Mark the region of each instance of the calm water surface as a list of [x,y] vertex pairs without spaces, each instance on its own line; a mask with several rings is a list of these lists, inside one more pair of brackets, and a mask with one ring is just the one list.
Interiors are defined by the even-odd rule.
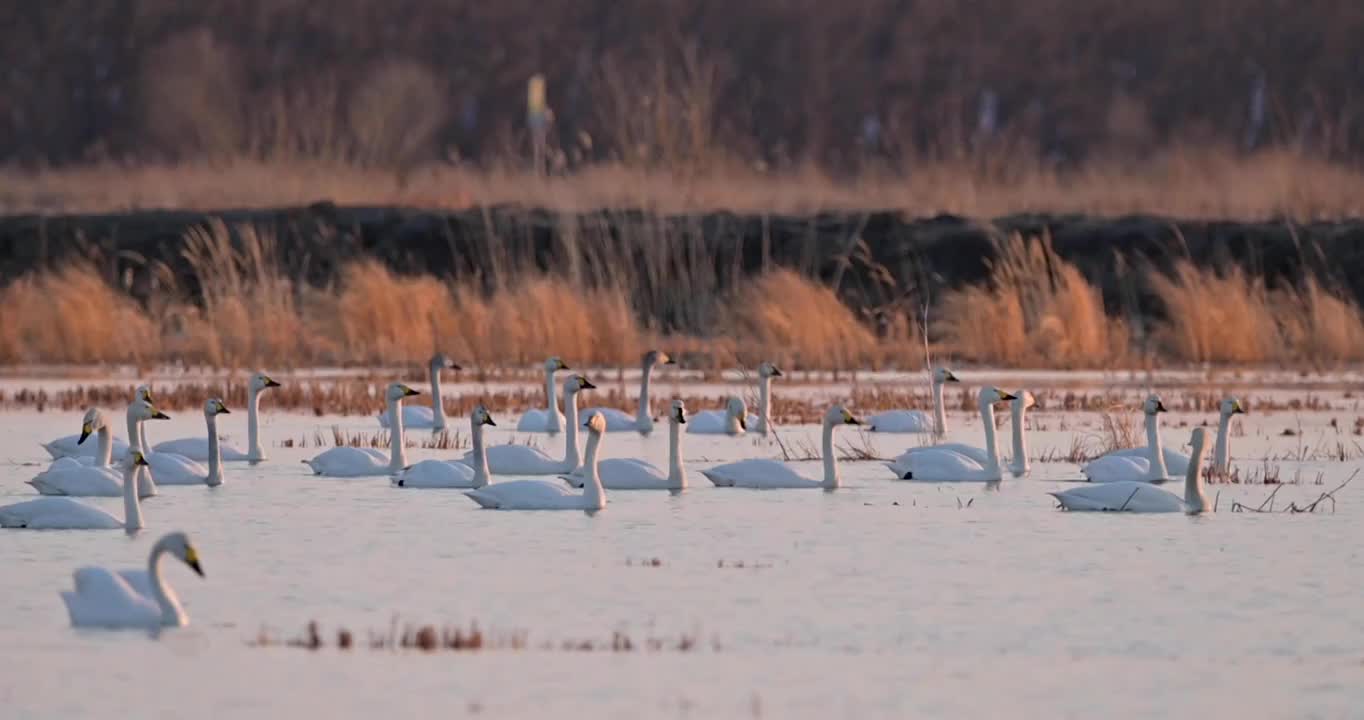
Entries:
[[[716,490],[695,469],[749,456],[780,457],[776,446],[748,439],[686,437],[692,488],[684,494],[614,492],[600,514],[481,512],[458,491],[393,489],[383,479],[335,480],[311,477],[299,462],[318,450],[273,446],[332,424],[368,430],[373,420],[271,415],[265,422],[271,462],[254,468],[232,463],[222,488],[168,487],[143,506],[149,530],[132,540],[117,531],[0,533],[4,593],[0,593],[0,705],[3,717],[278,717],[303,712],[349,718],[458,716],[775,717],[1015,716],[1020,717],[1364,717],[1363,486],[1343,489],[1335,515],[1257,515],[1226,512],[1233,499],[1257,505],[1268,493],[1264,486],[1215,487],[1221,512],[1205,517],[1063,514],[1045,493],[1077,475],[1074,465],[1048,464],[992,493],[977,486],[898,483],[877,463],[843,463],[846,488],[837,492]],[[207,580],[170,561],[165,570],[192,617],[192,626],[160,635],[72,630],[58,595],[79,565],[138,566],[161,531],[189,530],[199,548]],[[699,649],[685,653],[572,653],[539,649],[439,655],[250,647],[261,630],[294,636],[312,619],[328,628],[385,631],[396,616],[401,623],[478,624],[490,634],[524,632],[533,648],[572,640],[695,636]],[[79,429],[77,413],[6,414],[0,450],[0,503],[30,498],[27,481],[47,463],[38,442]],[[647,440],[611,435],[605,454],[666,460],[666,434]],[[196,413],[154,427],[154,440],[203,432]],[[1328,488],[1348,476],[1357,462],[1305,466],[1307,477],[1322,471]],[[1285,486],[1275,502],[1311,501],[1324,487]],[[917,442],[905,436],[877,441],[888,452]],[[232,415],[226,429],[244,437],[244,416]],[[813,427],[785,430],[816,444]],[[91,501],[121,514],[118,498]],[[439,454],[414,449],[413,460]]]

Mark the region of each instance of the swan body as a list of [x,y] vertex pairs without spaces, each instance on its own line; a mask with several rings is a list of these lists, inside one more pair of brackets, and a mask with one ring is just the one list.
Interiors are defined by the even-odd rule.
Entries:
[[[1024,417],[1027,409],[1036,405],[1036,399],[1030,391],[1018,390],[1010,399],[1012,425],[1011,429],[1013,452],[1008,468],[1011,475],[1021,477],[1027,474],[1030,469],[1027,452]],[[983,469],[989,462],[989,451],[985,448],[962,443],[943,443],[935,445],[911,448],[885,465],[899,478],[912,471],[909,461],[910,456],[921,453],[933,453],[950,452],[963,456]],[[972,466],[948,464],[955,473]]]
[[1143,513],[1181,512],[1193,514],[1205,512],[1208,506],[1202,483],[1201,467],[1206,447],[1206,428],[1193,429],[1191,441],[1191,461],[1185,471],[1185,493],[1183,498],[1144,481],[1118,481],[1089,485],[1051,493],[1065,510],[1078,511],[1138,512]]
[[60,593],[74,627],[131,628],[176,627],[188,624],[188,618],[177,597],[161,576],[160,561],[162,556],[168,554],[182,561],[202,578],[203,573],[196,551],[184,533],[175,532],[163,536],[151,549],[147,571],[124,570],[113,571],[100,567],[82,567],[73,573],[74,589]]
[[832,490],[838,488],[841,483],[837,468],[837,461],[833,445],[834,428],[842,424],[859,425],[863,423],[841,405],[835,405],[826,414],[823,420],[823,478],[819,480],[807,478],[795,472],[787,464],[765,459],[750,459],[720,465],[701,471],[716,487],[741,487],[759,489],[819,489]]
[[122,521],[103,510],[67,497],[44,497],[28,501],[0,507],[0,527],[14,529],[46,530],[53,529],[116,529],[137,530],[142,528],[143,524],[137,488],[136,474],[139,467],[147,463],[139,451],[134,450],[122,461],[123,473],[122,491],[125,507],[125,516]]
[[403,415],[401,410],[403,398],[421,394],[402,383],[393,383],[388,386],[385,396],[390,418],[396,419],[390,432],[390,453],[386,455],[377,450],[369,448],[337,447],[329,449],[308,460],[302,461],[317,475],[341,478],[371,477],[396,474],[407,466],[405,451]]
[[948,368],[938,367],[933,371],[932,386],[933,415],[917,410],[893,410],[879,413],[867,419],[870,432],[899,433],[932,433],[940,438],[945,432],[945,421],[943,395],[943,383],[956,383],[960,381]]
[[[53,459],[70,458],[76,459],[86,464],[91,464],[94,458],[100,457],[103,448],[83,444],[83,437],[79,435],[68,435],[42,445]],[[121,461],[132,445],[113,437],[111,447],[111,459]],[[144,384],[138,386],[134,392],[134,400],[144,400],[150,403],[153,402],[150,387]],[[112,460],[107,459],[102,463],[93,463],[106,465]],[[137,438],[132,438],[135,445]]]
[[[247,462],[258,463],[266,458],[259,440],[259,399],[264,390],[280,386],[280,384],[263,373],[258,372],[253,374],[248,383],[248,451],[243,451],[229,444],[220,443],[221,462]],[[211,454],[208,437],[183,438],[159,443],[152,448],[153,452],[177,455],[198,463],[209,462]]]
[[[507,475],[554,475],[571,472],[579,467],[580,461],[579,450],[577,442],[578,422],[577,396],[580,391],[597,387],[586,378],[576,374],[564,382],[564,404],[567,421],[565,436],[565,452],[563,458],[554,458],[540,449],[523,445],[507,444],[490,447],[486,450],[488,466],[494,474]],[[463,458],[464,464],[473,464],[476,455],[472,449]]]
[[[678,398],[672,402],[669,418],[669,459],[667,472],[641,459],[629,458],[616,458],[597,461],[597,467],[602,487],[613,490],[665,490],[678,491],[686,488],[686,477],[681,451],[681,428],[687,421],[684,402]],[[582,487],[585,482],[585,466],[564,478],[572,487]]]
[[1144,456],[1118,455],[1105,455],[1085,465],[1081,470],[1089,482],[1099,483],[1118,482],[1164,483],[1169,475],[1162,446],[1159,428],[1158,413],[1167,412],[1159,396],[1151,394],[1143,404],[1144,420],[1148,444],[1142,449]]
[[581,493],[563,485],[544,480],[519,480],[493,484],[465,493],[469,498],[484,508],[502,510],[579,510],[593,512],[603,509],[606,503],[606,497],[598,474],[597,459],[599,448],[606,429],[605,418],[594,412],[584,425],[588,430],[584,485]]
[[542,410],[531,409],[526,411],[519,420],[516,428],[517,432],[528,433],[548,433],[552,435],[559,433],[566,423],[564,415],[559,411],[556,393],[555,372],[570,369],[559,357],[553,356],[546,360],[544,367],[547,403],[547,408]]
[[[438,432],[446,429],[447,424],[441,392],[441,371],[445,369],[458,370],[463,369],[447,356],[442,353],[437,353],[430,360],[428,368],[429,383],[431,387],[432,403],[431,407],[419,406],[404,406],[402,410],[404,429],[429,429]],[[378,416],[379,424],[384,428],[391,428],[390,412],[386,410]]]
[[392,482],[395,487],[414,488],[451,488],[476,489],[487,485],[489,473],[482,426],[497,426],[486,406],[477,405],[471,414],[472,462],[447,461],[431,459],[422,461],[403,469],[393,477]]
[[749,426],[750,420],[745,402],[739,396],[729,396],[724,410],[711,410],[699,412],[689,418],[686,432],[693,434],[727,434],[733,436],[744,434]]
[[[1214,471],[1223,476],[1229,469],[1229,427],[1232,417],[1237,414],[1245,414],[1245,409],[1236,397],[1227,397],[1221,401],[1219,411],[1219,421],[1213,455]],[[1162,453],[1167,470],[1173,476],[1180,477],[1184,475],[1190,462],[1190,457],[1174,449],[1162,447]],[[1145,459],[1149,464],[1149,448],[1145,447],[1119,449],[1106,454],[1096,461],[1111,457],[1123,457]]]
[[582,412],[583,417],[588,417],[594,413],[601,414],[607,422],[607,432],[636,432],[645,437],[653,432],[654,422],[650,409],[649,394],[652,370],[657,364],[674,365],[676,361],[662,351],[652,350],[644,354],[641,363],[641,381],[637,413],[633,416],[614,408],[591,408]]
[[[1014,400],[1015,396],[994,387],[981,388],[978,405],[985,432],[986,445],[982,456],[977,448],[955,444],[914,449],[887,464],[901,479],[925,482],[995,482],[1002,479],[996,435],[994,404],[1005,400]],[[1021,430],[1021,414],[1016,421],[1015,428]]]

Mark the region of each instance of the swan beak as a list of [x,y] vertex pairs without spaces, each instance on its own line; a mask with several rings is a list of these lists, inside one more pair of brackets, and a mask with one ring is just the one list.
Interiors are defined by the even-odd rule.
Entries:
[[680,408],[674,415],[674,420],[680,424],[684,424],[687,422],[685,414]]
[[147,466],[148,464],[144,454],[140,452],[133,452],[133,462],[134,466]]
[[579,389],[596,389],[596,386],[584,377],[579,377]]
[[673,357],[669,356],[664,356],[667,358],[663,362],[663,364],[668,365],[676,365],[677,361]]
[[1168,412],[1162,401],[1157,401],[1156,411],[1157,413]]
[[267,377],[264,380],[264,387],[269,388],[275,387],[279,387],[282,385],[271,378]]
[[496,424],[493,419],[490,415],[485,415],[482,422],[483,425],[496,426]]
[[463,369],[461,366],[453,361],[449,361],[447,365],[447,369],[458,371]]
[[1017,397],[1012,394],[1003,391],[999,391],[999,395],[1001,400],[1005,401],[1009,401],[1013,400]]
[[1238,400],[1234,402],[1234,406],[1232,412],[1234,414],[1245,414],[1246,412],[1243,407]]
[[860,419],[854,416],[850,415],[845,419],[845,423],[851,425],[862,425],[863,423]]
[[158,410],[156,410],[151,416],[152,419],[170,419],[170,417],[163,412]]
[[404,397],[416,396],[421,394],[420,391],[413,389],[409,387],[404,387]]
[[773,365],[771,375],[773,377],[783,377],[783,372],[778,368]]
[[960,383],[960,380],[956,376],[949,371],[948,370],[945,374],[944,382]]
[[746,419],[742,414],[738,418],[738,422],[741,430],[747,431],[747,426]]
[[561,360],[557,360],[557,370],[567,370],[572,369],[568,365]]
[[218,402],[216,410],[218,414],[230,414],[229,410],[223,402]]
[[185,554],[185,562],[192,570],[202,578],[206,576],[204,573],[197,557],[197,553],[193,547],[187,547]]
[[83,443],[90,435],[92,431],[91,425],[89,423],[85,423],[82,427],[82,431],[77,443],[78,445]]

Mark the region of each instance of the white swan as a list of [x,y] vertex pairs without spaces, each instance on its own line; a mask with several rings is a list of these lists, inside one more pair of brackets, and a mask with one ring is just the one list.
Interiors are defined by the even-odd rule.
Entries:
[[597,471],[597,456],[606,428],[605,420],[601,415],[593,413],[583,425],[589,430],[586,454],[585,485],[581,494],[561,484],[543,480],[518,480],[493,484],[468,492],[467,496],[484,508],[502,510],[581,510],[593,512],[603,509],[606,503],[606,496]]
[[[643,460],[632,458],[617,458],[601,460],[597,463],[597,470],[603,487],[613,490],[664,490],[679,491],[687,488],[686,475],[681,450],[681,426],[687,423],[684,401],[677,399],[672,401],[669,417],[669,455],[668,468],[666,472]],[[562,478],[573,487],[582,487],[586,477],[586,466]]]
[[1074,511],[1117,511],[1151,513],[1164,512],[1181,512],[1196,514],[1207,511],[1208,502],[1204,493],[1201,469],[1206,447],[1206,428],[1198,427],[1191,432],[1191,461],[1185,471],[1185,491],[1183,499],[1170,492],[1141,481],[1121,481],[1077,487],[1072,489],[1048,493],[1057,499],[1063,509]]
[[[486,451],[488,465],[494,474],[509,475],[554,475],[573,472],[581,464],[577,439],[579,414],[577,395],[582,390],[595,389],[595,385],[582,375],[575,375],[565,380],[563,388],[566,420],[565,449],[562,460],[552,457],[543,451],[526,445],[506,444],[489,447]],[[470,465],[475,461],[475,453],[471,450],[464,455],[463,462]]]
[[[1220,476],[1225,475],[1229,468],[1229,427],[1232,417],[1236,414],[1244,414],[1245,410],[1237,398],[1228,396],[1222,400],[1219,407],[1219,420],[1213,455],[1213,470]],[[1172,477],[1180,477],[1184,475],[1190,460],[1189,456],[1170,448],[1161,448],[1167,471]],[[1148,458],[1150,450],[1146,447],[1118,449],[1101,457],[1119,457]]]
[[[441,370],[448,369],[457,371],[463,368],[442,353],[437,353],[430,359],[428,369],[432,406],[403,406],[404,430],[419,429],[430,429],[437,432],[447,429],[447,422],[441,392]],[[390,417],[387,410],[378,416],[379,424],[385,428],[390,428]]]
[[[244,452],[230,444],[220,442],[219,448],[222,462],[246,462],[257,463],[267,459],[259,441],[259,398],[262,392],[269,388],[280,387],[280,383],[276,382],[264,373],[258,372],[252,375],[248,383],[248,400],[247,411],[248,433],[248,451]],[[159,443],[153,448],[153,452],[178,455],[196,462],[205,462],[210,460],[210,450],[208,436],[177,439]]]
[[960,381],[948,368],[938,367],[933,371],[931,388],[932,392],[933,412],[931,416],[921,410],[892,410],[879,413],[867,419],[870,432],[897,433],[930,433],[939,438],[945,433],[945,422],[943,392],[943,383],[956,383]]
[[132,450],[122,462],[123,478],[124,517],[122,521],[103,510],[67,497],[46,497],[0,507],[0,527],[12,529],[116,529],[137,530],[143,528],[143,523],[135,476],[138,468],[147,462],[139,451]]
[[[1026,410],[1036,405],[1035,397],[1030,391],[1018,390],[1010,399],[1011,413],[1012,456],[1008,465],[1011,476],[1022,477],[1030,471],[1030,465],[1027,455],[1025,416]],[[910,448],[892,461],[885,464],[900,479],[911,470],[907,459],[915,453],[950,451],[965,456],[983,467],[989,462],[989,453],[987,449],[963,443],[943,443],[935,445]]]
[[758,368],[759,384],[758,414],[756,418],[748,418],[748,423],[754,432],[764,437],[768,436],[772,428],[771,413],[771,384],[773,378],[783,376],[782,371],[772,363],[764,361]]
[[565,422],[564,415],[559,411],[556,393],[555,372],[570,369],[560,358],[554,356],[547,359],[544,365],[547,403],[547,409],[543,410],[530,409],[525,412],[519,420],[516,428],[517,432],[530,433],[544,432],[553,435],[560,432]]
[[795,472],[783,463],[766,459],[750,459],[716,466],[701,472],[718,487],[740,487],[762,489],[810,489],[821,488],[829,491],[841,486],[833,440],[834,428],[842,424],[859,425],[863,423],[841,405],[836,405],[826,412],[823,421],[823,480],[809,479]]
[[1166,481],[1170,474],[1167,468],[1159,429],[1158,414],[1167,411],[1158,395],[1151,394],[1143,404],[1144,422],[1147,438],[1147,446],[1140,449],[1142,456],[1109,454],[1095,460],[1082,467],[1081,471],[1089,481],[1098,483],[1135,481],[1161,483]]
[[[78,461],[88,459],[85,455],[79,459],[68,457],[58,459],[46,470],[27,482],[41,494],[50,495],[115,497],[123,495],[124,485],[122,475],[117,468],[110,467],[112,443],[110,428],[101,410],[92,407],[84,417],[80,442],[84,442],[92,433],[97,433],[99,449],[90,464]],[[144,498],[154,493],[154,488],[147,486],[151,492],[139,495]]]
[[203,484],[213,487],[223,484],[222,463],[216,416],[230,412],[219,398],[205,401],[204,414],[207,432],[205,440],[209,448],[207,468],[197,462],[178,454],[143,451],[156,485],[198,485]]
[[469,462],[449,461],[430,459],[422,461],[403,469],[393,477],[392,484],[397,487],[414,488],[481,488],[487,484],[489,473],[482,426],[497,426],[487,407],[478,404],[471,413],[471,433],[472,457]]
[[147,570],[123,570],[115,572],[101,567],[82,567],[73,574],[74,590],[60,593],[74,627],[126,628],[178,627],[188,624],[188,618],[175,595],[161,575],[160,560],[162,555],[169,554],[185,563],[200,577],[204,576],[197,552],[183,532],[173,532],[162,537],[153,546],[149,555]]
[[[99,454],[99,449],[94,446],[83,445],[79,435],[68,435],[49,442],[41,444],[53,459],[68,457],[80,459],[88,464],[92,461],[86,458],[93,458]],[[129,444],[114,437],[111,447],[111,460],[121,460],[129,448]],[[135,388],[133,400],[144,400],[150,403],[154,403],[150,387],[144,384]],[[136,443],[137,438],[131,438],[132,442]]]
[[[958,444],[922,448],[905,454],[887,464],[901,479],[928,482],[996,482],[1002,479],[996,433],[994,404],[1003,401],[1012,400],[1016,397],[993,386],[980,389],[978,403],[985,434],[985,446],[982,457],[980,448]],[[1021,426],[1021,415],[1017,427]]]
[[390,416],[396,421],[390,431],[390,451],[388,455],[371,448],[339,447],[331,448],[304,462],[318,475],[343,478],[369,477],[391,475],[401,471],[406,465],[402,404],[403,398],[418,395],[419,392],[401,383],[391,383],[387,388],[385,396]]
[[632,416],[616,408],[592,408],[582,411],[583,418],[595,413],[602,414],[607,423],[607,432],[633,431],[647,437],[653,431],[654,423],[650,408],[649,393],[652,369],[657,365],[675,365],[675,361],[666,353],[656,350],[652,350],[644,354],[642,361],[640,390],[636,415]]
[[687,424],[687,432],[694,434],[727,434],[733,436],[744,434],[748,427],[748,417],[746,403],[739,396],[728,396],[724,410],[710,410],[698,412],[690,418]]

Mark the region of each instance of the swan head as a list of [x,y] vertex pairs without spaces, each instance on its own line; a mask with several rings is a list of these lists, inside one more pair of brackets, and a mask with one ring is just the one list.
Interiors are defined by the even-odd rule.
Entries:
[[157,544],[168,553],[185,563],[189,567],[200,577],[204,577],[204,573],[201,567],[197,551],[185,533],[181,532],[173,532],[163,536]]
[[745,402],[741,397],[732,395],[727,398],[726,405],[726,414],[730,417],[736,418],[741,429],[747,432],[746,416],[747,418],[747,407]]
[[564,390],[565,394],[572,394],[581,390],[594,389],[597,387],[584,376],[580,375],[575,375],[564,382]]
[[1235,414],[1245,414],[1246,411],[1238,398],[1229,396],[1221,401],[1220,408],[1221,415],[1228,416]]
[[1002,402],[1014,400],[1016,395],[1011,394],[996,387],[986,387],[981,389],[979,395],[980,403],[982,407]]
[[221,399],[213,398],[206,401],[204,407],[204,413],[206,417],[211,417],[222,414],[230,414],[230,412]]
[[557,356],[552,356],[545,361],[545,369],[549,372],[555,372],[561,370],[566,370],[571,369]]
[[1024,390],[1018,390],[1013,395],[1012,405],[1021,406],[1021,409],[1025,409],[1032,408],[1037,406],[1036,398],[1030,391]]
[[150,403],[154,403],[152,391],[149,385],[143,384],[136,387],[134,394],[134,400],[143,400]]
[[843,405],[835,405],[827,411],[824,420],[826,424],[833,425],[838,425],[842,424],[851,425],[863,425],[862,421]]
[[420,392],[402,383],[391,383],[388,387],[386,393],[386,399],[389,401],[397,401],[402,399],[420,394]]
[[599,436],[606,432],[606,421],[603,415],[598,412],[592,412],[582,426],[588,429],[590,433]]
[[758,369],[758,373],[759,377],[764,378],[779,377],[784,376],[782,372],[774,363],[764,361],[766,362],[761,363]]
[[482,404],[475,406],[471,414],[472,423],[476,426],[486,425],[491,426],[497,426],[489,410]]
[[642,357],[642,364],[647,367],[661,364],[666,365],[675,365],[676,361],[669,355],[665,352],[660,350],[650,350]]
[[128,407],[128,414],[131,419],[141,421],[156,419],[169,419],[169,416],[157,409],[150,401],[144,400],[136,400]]
[[956,383],[960,382],[950,369],[943,367],[937,367],[933,373],[933,382],[938,384],[947,383]]
[[456,363],[449,357],[443,353],[437,353],[432,356],[429,364],[432,369],[438,371],[443,369],[458,370],[462,370],[461,366]]
[[672,423],[683,424],[687,423],[685,405],[683,400],[679,399],[674,399],[671,404],[669,419]]
[[258,371],[251,376],[249,383],[249,390],[253,392],[258,392],[267,388],[279,387],[282,385],[263,372]]
[[85,414],[83,418],[82,429],[77,444],[81,444],[93,433],[106,426],[106,422],[102,413],[98,408],[90,408]]
[[1153,416],[1159,413],[1168,412],[1162,400],[1159,396],[1153,393],[1145,401],[1143,407],[1143,413],[1149,416]]

